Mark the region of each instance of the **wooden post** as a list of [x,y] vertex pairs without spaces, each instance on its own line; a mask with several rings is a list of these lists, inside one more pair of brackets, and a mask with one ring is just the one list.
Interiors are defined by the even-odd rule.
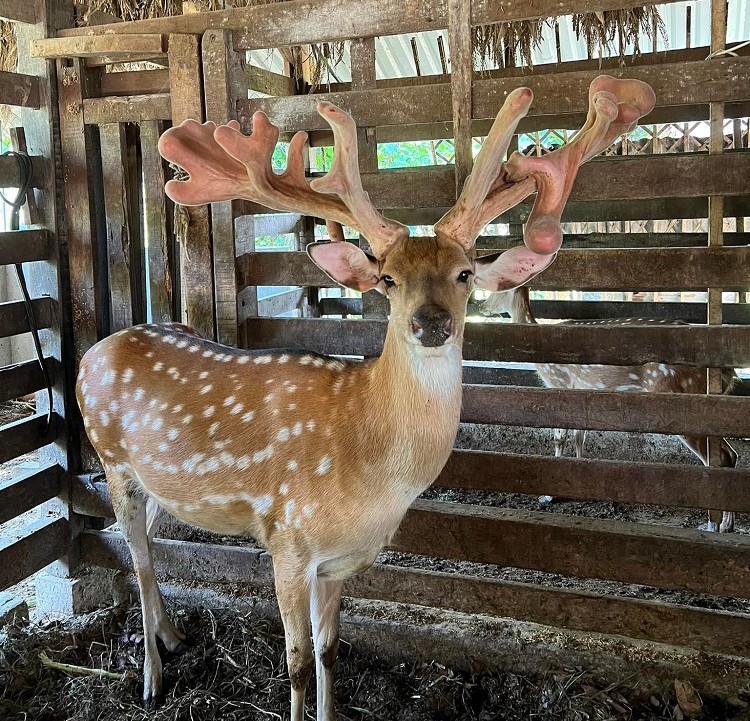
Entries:
[[451,77],[452,113],[454,136],[454,157],[456,177],[456,195],[459,195],[473,164],[471,122],[473,113],[472,94],[473,61],[472,44],[472,34],[470,21],[471,13],[471,0],[448,0],[449,19],[449,43],[451,59]]
[[176,318],[173,312],[175,252],[174,237],[170,230],[167,215],[167,201],[164,191],[165,178],[164,163],[158,152],[157,145],[162,130],[160,121],[141,121],[140,126],[140,134],[144,189],[144,211],[146,222],[147,245],[149,277],[150,317],[153,322],[168,322]]
[[[238,291],[235,273],[235,220],[240,214],[238,200],[211,204],[211,217],[217,341],[230,345],[237,345],[238,313]],[[218,30],[209,30],[203,35],[202,50],[206,119],[223,125],[236,117],[236,100],[247,97],[247,85],[238,53],[233,50],[231,32]]]
[[101,139],[104,198],[104,205],[106,216],[106,249],[109,271],[111,332],[116,332],[133,325],[133,310],[130,265],[130,226],[128,194],[126,175],[126,145],[124,123],[102,124],[99,129]]
[[[209,206],[188,207],[178,206],[175,221],[175,230],[181,227],[180,244],[181,288],[184,314],[187,323],[203,336],[211,339],[215,338],[214,305],[214,295],[211,239],[209,227]],[[200,47],[200,38],[194,35],[171,35],[169,41],[170,88],[173,126],[179,125],[185,119],[203,120],[203,90]]]
[[[375,45],[374,38],[352,40],[351,47],[351,58],[352,90],[370,90],[376,88],[376,74]],[[378,172],[377,146],[376,131],[375,127],[362,127],[357,129],[358,141],[359,169],[361,174]],[[386,318],[388,311],[388,299],[378,293],[367,292],[362,295],[362,318]],[[369,244],[365,238],[360,237],[359,244],[366,252],[370,252]]]
[[[719,247],[723,245],[724,198],[720,195],[711,195],[708,200],[708,247]],[[726,0],[712,0],[711,9],[711,53],[724,49],[726,37]],[[711,102],[710,107],[710,154],[722,154],[724,145],[724,102]],[[708,287],[708,325],[722,325],[722,289]],[[722,370],[718,368],[708,368],[707,390],[708,394],[720,394],[722,390]],[[708,437],[709,462],[711,466],[721,466],[721,438]],[[722,519],[722,511],[712,509],[709,513],[709,522],[716,525],[717,531]]]

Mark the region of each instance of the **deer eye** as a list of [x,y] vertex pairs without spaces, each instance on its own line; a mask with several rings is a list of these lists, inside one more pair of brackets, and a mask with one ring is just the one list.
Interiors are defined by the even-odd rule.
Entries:
[[469,279],[473,272],[469,270],[465,270],[460,273],[459,274],[457,278],[457,282],[463,283],[467,283]]
[[391,287],[395,286],[395,281],[391,276],[387,275],[383,275],[381,278],[387,288],[391,288]]

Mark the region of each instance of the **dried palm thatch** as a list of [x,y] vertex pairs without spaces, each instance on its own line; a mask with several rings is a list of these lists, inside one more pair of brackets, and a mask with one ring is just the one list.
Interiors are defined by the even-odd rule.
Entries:
[[[334,68],[343,60],[344,42],[291,47],[284,57],[293,65],[295,78],[305,78],[314,89],[329,77],[336,77]],[[95,12],[104,12],[127,21],[183,14],[183,0],[91,0],[80,19],[82,25],[86,25],[91,14]],[[193,4],[199,11],[210,11],[270,4],[285,0],[194,0]]]
[[[658,33],[666,39],[666,28],[656,6],[649,5],[631,9],[573,14],[573,27],[578,39],[584,38],[589,54],[593,57],[601,51],[618,51],[621,64],[625,62],[625,48],[633,43],[635,56],[640,54],[639,38],[641,30],[652,42]],[[549,18],[517,22],[502,23],[480,26],[474,29],[474,53],[483,68],[490,63],[502,68],[515,65],[518,56],[524,66],[533,67],[533,51],[539,48],[543,41],[543,32],[546,26],[553,27],[557,18]]]

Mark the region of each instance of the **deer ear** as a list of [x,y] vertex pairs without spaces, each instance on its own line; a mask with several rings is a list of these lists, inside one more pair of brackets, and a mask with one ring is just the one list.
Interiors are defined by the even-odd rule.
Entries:
[[308,245],[307,250],[309,257],[336,282],[352,289],[364,292],[376,288],[380,283],[378,261],[351,243],[338,241],[332,242],[318,242]]
[[535,253],[524,246],[518,246],[504,252],[480,257],[475,260],[475,273],[474,282],[477,287],[495,292],[510,290],[523,285],[548,267],[553,261],[556,254],[542,255]]

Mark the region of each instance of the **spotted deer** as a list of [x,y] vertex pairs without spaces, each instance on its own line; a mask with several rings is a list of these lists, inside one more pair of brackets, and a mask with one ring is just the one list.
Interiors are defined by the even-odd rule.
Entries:
[[[106,471],[115,514],[131,552],[141,594],[145,640],[144,701],[151,701],[162,691],[162,668],[155,641],[157,635],[171,652],[179,650],[184,637],[169,620],[156,582],[150,547],[160,508],[191,525],[219,533],[252,536],[272,554],[277,598],[285,631],[293,721],[303,719],[305,690],[314,667],[317,675],[317,719],[333,720],[332,669],[338,648],[340,599],[344,580],[369,567],[392,537],[410,504],[437,476],[452,450],[461,408],[462,345],[466,304],[473,285],[494,290],[523,283],[551,263],[561,243],[560,216],[579,164],[600,152],[654,106],[653,92],[646,84],[601,76],[591,85],[588,122],[572,142],[544,159],[504,158],[516,125],[532,103],[532,91],[521,87],[508,95],[456,204],[435,226],[435,237],[410,237],[407,227],[381,216],[363,190],[358,171],[356,127],[350,115],[323,101],[317,110],[333,129],[336,153],[330,173],[309,182],[304,177],[305,132],[292,137],[286,171],[275,175],[270,162],[279,132],[262,112],[254,113],[252,134],[244,137],[235,121],[223,126],[187,120],[160,137],[160,153],[189,172],[189,181],[168,181],[165,191],[174,201],[188,206],[243,197],[279,211],[292,211],[353,227],[371,242],[372,256],[344,240],[314,243],[307,249],[311,259],[337,282],[350,288],[387,294],[391,309],[382,356],[360,363],[297,351],[247,352],[199,338],[183,325],[144,325],[124,330],[96,344],[83,358],[76,390],[86,429]],[[493,258],[474,259],[473,246],[484,225],[534,191],[538,192],[523,246]]]
[[[617,366],[594,364],[535,364],[535,370],[547,388],[601,390],[631,392],[707,393],[707,368],[653,362],[631,366]],[[493,294],[483,303],[482,312],[487,315],[509,314],[513,323],[537,324],[530,306],[528,287],[520,287],[510,292]],[[661,319],[633,318],[567,321],[566,324],[585,325],[647,325],[680,322]],[[692,451],[704,465],[708,465],[707,437],[678,435],[678,437],[686,447]],[[720,460],[722,467],[735,467],[738,456],[726,439],[721,439]],[[719,525],[710,519],[702,528],[713,531],[732,531],[735,514],[725,511]],[[569,429],[553,429],[555,456],[559,458],[564,452]],[[587,431],[583,429],[575,429],[573,433],[575,456],[581,459]],[[722,373],[726,392],[730,392],[738,379],[733,370],[727,369]],[[547,503],[552,502],[552,496],[540,496],[540,502]]]

